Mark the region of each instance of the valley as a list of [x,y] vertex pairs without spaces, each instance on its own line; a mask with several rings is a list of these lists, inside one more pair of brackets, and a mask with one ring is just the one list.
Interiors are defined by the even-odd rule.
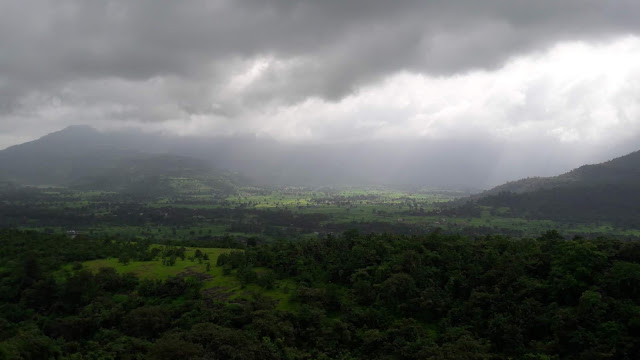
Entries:
[[354,229],[364,232],[387,232],[401,234],[416,234],[439,230],[444,232],[477,235],[499,233],[519,237],[535,237],[547,231],[556,229],[569,236],[595,237],[604,235],[634,238],[640,235],[638,228],[617,226],[607,221],[584,222],[529,218],[521,216],[502,204],[484,205],[488,200],[473,204],[452,207],[449,202],[464,199],[468,194],[458,191],[430,190],[397,190],[381,187],[346,188],[270,187],[230,187],[224,190],[214,189],[206,180],[182,177],[164,179],[173,192],[156,194],[61,188],[13,188],[1,190],[0,226],[45,231],[51,233],[75,233],[94,236],[113,236],[131,240],[150,239],[156,241],[191,241],[235,238],[244,243],[248,240],[263,242],[282,238],[292,240],[322,236]]
[[[638,152],[551,178],[532,178],[505,184],[483,192],[468,187],[388,184],[270,184],[186,155],[129,151],[90,151],[70,136],[79,131],[86,136],[100,136],[88,129],[73,129],[53,136],[86,150],[63,158],[51,138],[0,152],[3,179],[0,188],[0,354],[4,358],[105,359],[333,359],[386,358],[376,354],[394,354],[393,359],[616,358],[637,351],[640,313],[636,295],[640,293],[640,226],[636,212]],[[46,168],[36,154],[44,152],[49,155]]]
[[640,1],[488,1],[252,0],[174,1],[0,0],[0,360],[640,360]]

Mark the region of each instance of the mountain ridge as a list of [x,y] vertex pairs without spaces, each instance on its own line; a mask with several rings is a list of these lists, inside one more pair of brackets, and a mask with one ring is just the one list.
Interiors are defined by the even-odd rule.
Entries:
[[10,147],[0,152],[0,180],[26,185],[77,186],[87,187],[92,184],[105,183],[104,177],[120,178],[118,181],[106,181],[114,188],[116,183],[125,183],[130,181],[124,178],[156,178],[160,176],[175,176],[179,174],[202,175],[210,173],[214,169],[203,160],[178,155],[146,152],[111,141],[109,137],[89,126],[75,125],[47,135],[39,139]]
[[630,183],[640,181],[640,151],[634,151],[634,152],[614,158],[605,162],[594,164],[586,164],[565,173],[556,176],[546,177],[531,177],[508,182],[483,192],[473,197],[480,198],[497,194],[501,192],[511,192],[517,194],[575,184],[585,185]]
[[[242,174],[256,183],[265,186],[279,185],[304,186],[344,186],[377,185],[400,186],[415,185],[436,188],[445,187],[466,190],[484,188],[486,182],[494,171],[486,167],[501,148],[495,146],[485,149],[491,156],[474,151],[478,144],[464,141],[417,140],[411,141],[364,141],[360,143],[334,143],[330,144],[281,142],[268,138],[241,136],[224,137],[172,136],[128,130],[113,132],[101,132],[84,126],[67,128],[35,140],[0,151],[0,179],[8,173],[17,181],[40,184],[69,182],[62,174],[54,174],[58,169],[36,172],[32,168],[46,167],[60,159],[66,159],[68,163],[82,163],[83,155],[92,155],[98,162],[111,161],[113,157],[124,156],[128,152],[137,152],[141,154],[172,154],[199,159],[216,168]],[[114,155],[109,159],[104,158],[109,154]],[[26,170],[27,164],[33,164]],[[72,167],[66,163],[65,168]]]
[[468,199],[480,205],[509,209],[508,216],[584,223],[591,222],[599,223],[603,222],[625,227],[635,227],[640,226],[640,187],[640,151],[633,152],[598,164],[584,165],[568,172],[554,177],[523,179],[498,186]]

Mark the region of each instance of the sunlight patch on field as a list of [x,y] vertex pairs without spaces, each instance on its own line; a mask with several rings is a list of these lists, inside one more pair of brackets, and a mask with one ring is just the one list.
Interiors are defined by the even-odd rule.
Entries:
[[[254,284],[249,284],[244,288],[235,276],[235,270],[229,275],[224,276],[222,267],[216,266],[217,259],[220,254],[241,250],[236,249],[210,248],[200,248],[186,247],[185,260],[178,258],[173,266],[163,265],[161,259],[149,261],[132,261],[125,265],[114,258],[92,260],[83,263],[83,267],[95,272],[104,267],[111,267],[120,273],[132,273],[141,279],[165,280],[169,277],[180,276],[191,276],[195,274],[205,274],[211,277],[203,281],[202,291],[217,289],[223,296],[232,300],[239,299],[258,293],[269,297],[277,301],[279,310],[292,310],[295,306],[290,300],[291,294],[295,293],[296,285],[294,281],[286,279],[277,281],[273,289],[264,289]],[[206,260],[201,263],[196,260],[188,260],[194,256],[196,248],[209,256],[210,268],[208,272],[206,268]],[[254,268],[259,273],[267,269],[261,268]],[[64,267],[67,271],[71,270],[72,264]],[[153,245],[153,247],[160,247],[163,245]]]

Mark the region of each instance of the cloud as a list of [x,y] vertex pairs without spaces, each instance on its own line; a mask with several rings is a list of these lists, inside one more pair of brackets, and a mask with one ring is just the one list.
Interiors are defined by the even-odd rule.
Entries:
[[105,129],[131,127],[183,135],[228,135],[249,133],[294,142],[353,142],[411,138],[424,140],[471,139],[503,144],[505,152],[519,151],[522,156],[504,156],[508,165],[534,153],[537,142],[548,149],[569,148],[554,162],[573,164],[597,153],[610,155],[614,146],[630,145],[640,132],[640,87],[634,80],[640,75],[639,2],[632,0],[605,1],[593,0],[486,0],[413,1],[359,0],[185,0],[100,1],[96,0],[24,1],[0,1],[0,148],[40,136],[70,124],[85,123]]
[[640,38],[628,37],[611,43],[594,45],[578,42],[561,44],[543,53],[515,58],[500,68],[489,71],[473,71],[453,76],[432,76],[410,72],[399,73],[369,86],[336,102],[315,97],[291,106],[282,106],[270,113],[248,111],[247,117],[258,119],[253,125],[257,131],[261,125],[272,123],[278,128],[289,130],[279,134],[275,130],[265,130],[277,137],[305,137],[329,140],[339,134],[350,139],[407,137],[446,138],[469,136],[488,136],[514,141],[545,137],[554,138],[562,142],[576,142],[603,143],[640,131],[638,99],[640,92],[636,80],[640,72]]
[[455,1],[309,0],[305,1],[273,0],[191,0],[178,2],[165,0],[128,1],[64,0],[53,3],[41,0],[5,1],[0,4],[0,41],[2,48],[0,67],[8,77],[8,85],[3,86],[3,96],[10,99],[35,89],[57,90],[66,83],[83,79],[121,78],[131,81],[142,81],[165,76],[175,76],[191,82],[228,80],[228,63],[270,58],[285,65],[269,67],[262,78],[266,84],[257,84],[259,88],[276,90],[269,95],[273,100],[288,99],[294,102],[311,95],[333,100],[347,96],[364,85],[401,71],[446,75],[476,69],[500,67],[511,56],[542,48],[559,41],[599,38],[615,34],[637,33],[640,24],[633,15],[640,11],[640,4],[635,1],[566,0],[560,3],[552,0],[530,1]]

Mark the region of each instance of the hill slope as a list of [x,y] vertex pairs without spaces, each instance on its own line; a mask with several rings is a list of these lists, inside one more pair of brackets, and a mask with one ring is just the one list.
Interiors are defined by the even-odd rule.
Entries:
[[549,189],[564,186],[587,186],[591,185],[632,184],[640,182],[640,150],[626,155],[603,163],[591,165],[585,165],[564,174],[553,177],[536,177],[523,179],[506,183],[485,192],[479,194],[478,198],[494,195],[502,192],[523,193],[545,189]]
[[332,141],[326,143],[304,142],[280,142],[273,139],[253,135],[239,136],[181,136],[146,133],[130,129],[108,132],[100,132],[88,127],[71,127],[62,131],[48,135],[38,140],[9,148],[0,152],[0,181],[9,177],[21,183],[37,184],[68,183],[78,172],[85,173],[99,164],[98,171],[105,161],[112,162],[130,153],[149,154],[171,154],[200,159],[217,168],[243,174],[262,185],[296,185],[314,186],[337,185],[392,185],[397,186],[412,185],[466,189],[485,188],[495,171],[495,159],[502,150],[499,146],[472,140],[459,141],[424,139],[390,141],[377,140],[353,142]]
[[640,226],[640,165],[640,150],[600,164],[586,165],[559,176],[546,178],[530,178],[504,184],[481,194],[475,198],[478,204],[499,207],[509,207],[511,215],[516,216],[575,222],[605,222],[623,226]]
[[12,181],[20,184],[37,185],[64,185],[86,176],[98,175],[106,166],[126,157],[133,157],[140,154],[129,150],[121,149],[106,141],[100,133],[88,127],[74,126],[58,132],[50,134],[34,141],[14,146],[0,152],[0,179],[8,181]]
[[137,149],[131,138],[124,139],[101,133],[92,128],[84,126],[72,126],[61,131],[50,134],[37,140],[11,147],[0,152],[0,181],[7,181],[27,185],[73,186],[89,189],[136,192],[170,192],[170,187],[166,179],[172,177],[200,178],[220,187],[232,186],[233,180],[217,171],[206,161],[186,156],[167,154],[152,154]]

